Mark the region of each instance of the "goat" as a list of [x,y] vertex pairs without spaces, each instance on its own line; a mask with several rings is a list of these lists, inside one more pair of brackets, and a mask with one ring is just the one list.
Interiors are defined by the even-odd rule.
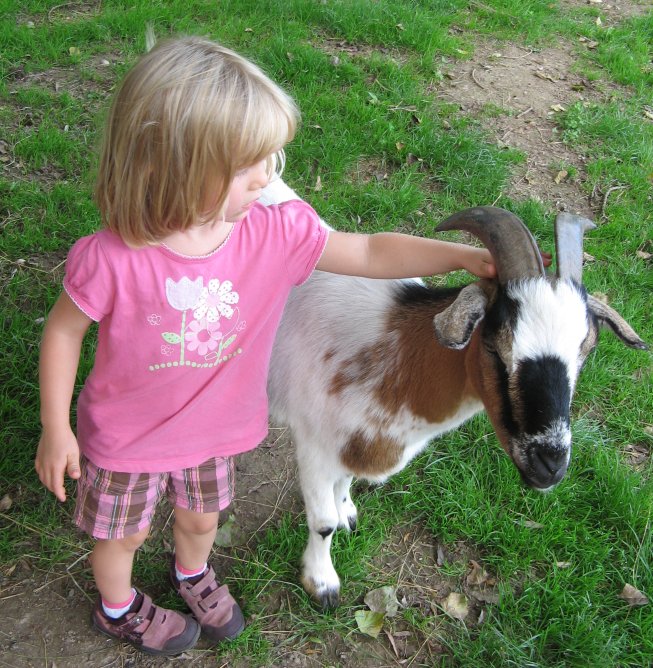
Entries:
[[[357,511],[349,492],[354,477],[380,483],[399,471],[435,437],[455,428],[484,408],[502,446],[529,487],[546,491],[560,482],[570,463],[571,441],[569,409],[577,377],[588,354],[597,344],[599,327],[608,327],[629,347],[644,349],[648,347],[616,310],[587,294],[581,283],[583,231],[594,224],[577,216],[561,213],[556,222],[557,276],[546,274],[538,247],[524,224],[513,213],[493,207],[479,207],[456,213],[439,225],[436,231],[463,229],[478,237],[493,254],[497,269],[496,280],[479,280],[462,288],[430,289],[417,280],[376,280],[334,275],[318,271],[290,296],[273,349],[268,386],[272,419],[291,426],[309,529],[301,580],[306,591],[324,608],[338,605],[340,582],[331,560],[330,545],[336,527],[355,528]],[[280,202],[298,197],[283,181],[275,181],[264,192],[264,203]]]

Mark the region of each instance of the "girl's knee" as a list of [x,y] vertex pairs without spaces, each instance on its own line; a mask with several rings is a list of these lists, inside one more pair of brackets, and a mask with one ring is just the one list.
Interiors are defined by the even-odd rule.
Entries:
[[134,552],[142,546],[149,534],[149,526],[133,534],[126,536],[120,539],[116,539],[116,543],[125,550]]
[[211,513],[199,513],[177,507],[175,509],[175,523],[183,530],[189,533],[201,535],[215,531],[217,528],[219,515],[217,512]]

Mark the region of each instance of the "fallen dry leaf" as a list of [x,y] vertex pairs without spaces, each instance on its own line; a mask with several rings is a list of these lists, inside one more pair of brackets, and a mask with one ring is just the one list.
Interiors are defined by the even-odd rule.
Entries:
[[365,595],[364,600],[365,604],[369,607],[372,612],[378,612],[391,617],[396,615],[398,611],[398,603],[396,593],[396,588],[389,586],[385,586],[380,588],[370,591]]
[[630,606],[642,606],[650,604],[648,598],[640,591],[631,585],[627,583],[618,597],[622,599]]
[[321,179],[320,175],[318,175],[314,186],[313,189],[315,192],[321,191],[323,186],[322,185]]
[[451,592],[443,602],[441,606],[445,613],[451,617],[463,621],[468,616],[469,612],[468,600],[465,595],[457,592]]
[[234,515],[231,515],[218,529],[214,540],[214,544],[220,547],[232,547],[242,543],[242,536],[238,526],[236,524]]
[[592,49],[594,49],[600,44],[597,42],[589,39],[585,37],[581,37],[580,36],[579,41],[587,46],[587,48]]
[[385,628],[384,632],[388,639],[391,645],[396,657],[399,658],[399,654],[397,648],[393,635],[386,629]]
[[383,613],[375,612],[368,610],[357,610],[355,613],[355,617],[358,627],[361,632],[374,638],[377,638],[382,628],[384,617]]
[[5,494],[0,500],[0,512],[4,512],[10,509],[13,504],[13,500],[9,494]]
[[559,170],[554,179],[555,184],[559,184],[563,181],[566,180],[569,174],[567,170]]
[[637,257],[642,258],[640,259],[648,260],[652,258],[653,256],[651,253],[645,251],[637,250],[636,253]]
[[472,586],[479,586],[485,584],[489,580],[489,576],[487,572],[475,560],[469,560],[472,567],[466,579],[467,585]]
[[536,72],[535,70],[535,75],[540,78],[546,80],[556,83],[557,80],[551,75],[542,71],[538,70]]

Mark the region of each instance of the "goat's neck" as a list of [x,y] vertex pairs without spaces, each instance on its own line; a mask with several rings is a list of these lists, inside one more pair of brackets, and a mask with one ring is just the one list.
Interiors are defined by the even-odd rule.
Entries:
[[380,389],[384,404],[392,410],[397,411],[404,407],[408,408],[413,414],[435,424],[440,423],[454,416],[465,402],[478,399],[478,393],[470,381],[468,370],[468,348],[458,351],[445,348],[438,343],[435,337],[433,318],[439,309],[437,305],[427,303],[399,304],[389,319],[389,335],[396,339],[397,363],[389,366]]

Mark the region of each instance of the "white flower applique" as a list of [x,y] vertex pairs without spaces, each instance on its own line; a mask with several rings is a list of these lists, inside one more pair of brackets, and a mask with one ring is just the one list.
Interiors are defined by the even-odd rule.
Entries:
[[196,320],[201,320],[205,318],[208,322],[213,323],[217,322],[221,316],[230,320],[235,312],[231,305],[238,303],[239,299],[238,293],[232,291],[233,286],[230,280],[221,282],[217,279],[211,279],[207,287],[203,288],[198,302],[194,309],[193,315]]
[[[167,301],[174,309],[182,312],[181,325],[178,332],[167,331],[160,334],[167,344],[161,347],[161,353],[167,356],[174,352],[173,346],[179,346],[179,360],[150,365],[150,370],[180,366],[211,367],[224,362],[243,351],[239,348],[227,354],[224,352],[236,341],[237,333],[243,331],[246,325],[240,318],[239,309],[232,306],[239,302],[239,294],[235,292],[231,281],[221,281],[212,277],[205,288],[202,276],[192,280],[185,276],[176,282],[170,278],[166,278],[165,287]],[[203,361],[190,361],[186,359],[188,351],[199,356]],[[188,311],[192,311],[192,320],[188,321]],[[231,321],[226,328],[224,320]]]

